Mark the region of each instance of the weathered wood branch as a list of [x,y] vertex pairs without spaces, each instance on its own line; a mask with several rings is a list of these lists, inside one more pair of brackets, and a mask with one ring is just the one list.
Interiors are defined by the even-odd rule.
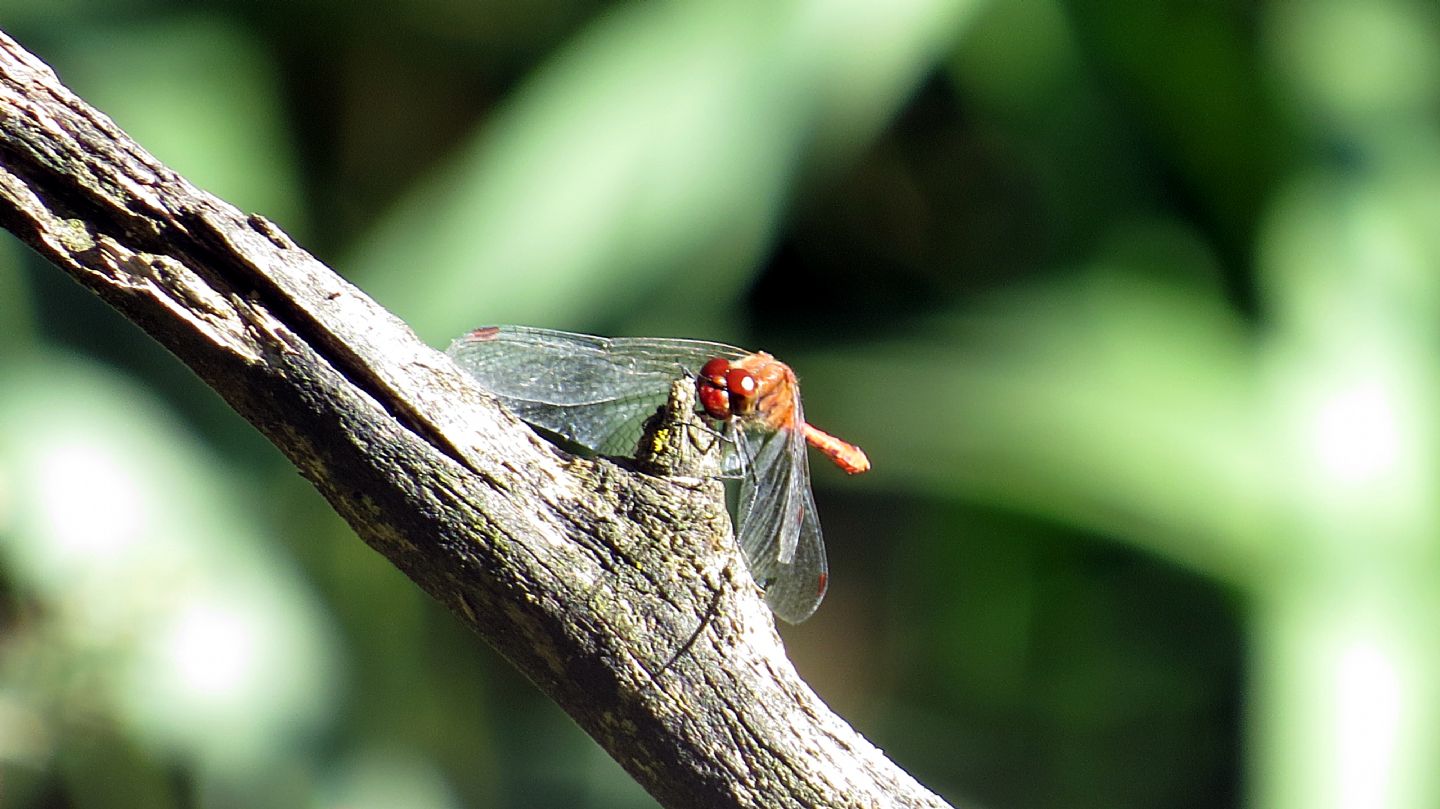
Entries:
[[442,354],[421,343],[404,324],[302,250],[274,225],[213,198],[155,160],[102,115],[64,88],[48,67],[0,33],[0,223],[165,345],[281,450],[364,539],[475,630],[561,706],[664,805],[675,807],[945,806],[827,708],[795,673],[730,536],[730,525],[715,483],[645,475],[604,460],[578,460],[554,449],[498,407]]

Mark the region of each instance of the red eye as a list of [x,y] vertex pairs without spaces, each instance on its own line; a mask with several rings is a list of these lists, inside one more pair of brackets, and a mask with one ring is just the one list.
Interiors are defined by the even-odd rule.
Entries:
[[710,382],[715,386],[723,388],[725,383],[725,376],[730,367],[730,363],[723,358],[717,357],[705,362],[700,371],[700,377]]
[[731,367],[725,375],[726,388],[729,395],[729,409],[733,415],[744,415],[752,412],[755,406],[758,387],[755,377],[743,368]]
[[731,414],[731,403],[730,396],[727,392],[728,384],[727,378],[730,368],[729,361],[718,357],[708,361],[702,367],[696,382],[698,398],[707,415],[718,420],[728,419]]

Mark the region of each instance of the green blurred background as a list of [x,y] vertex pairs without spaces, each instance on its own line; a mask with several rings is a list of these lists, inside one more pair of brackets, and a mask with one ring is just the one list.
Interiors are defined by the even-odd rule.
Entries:
[[[514,322],[599,333],[704,337],[772,351],[801,373],[810,420],[868,449],[875,471],[853,480],[816,462],[815,486],[832,565],[831,592],[814,619],[783,631],[799,670],[831,705],[921,781],[963,807],[1440,807],[1440,563],[1436,405],[1440,398],[1440,9],[1430,0],[993,0],[728,0],[613,5],[567,0],[400,0],[391,3],[135,0],[0,0],[0,25],[164,161],[232,203],[272,219],[438,346],[473,325]],[[9,239],[0,243],[0,807],[646,807],[654,804],[560,712],[349,532],[278,454],[172,358],[74,284]]]

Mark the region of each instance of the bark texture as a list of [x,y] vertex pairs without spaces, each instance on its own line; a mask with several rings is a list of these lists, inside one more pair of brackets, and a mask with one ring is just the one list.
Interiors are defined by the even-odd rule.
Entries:
[[165,345],[280,449],[366,541],[467,623],[561,706],[664,805],[671,807],[945,807],[825,706],[791,668],[769,615],[734,546],[728,518],[715,481],[647,475],[604,460],[579,460],[556,450],[496,405],[442,354],[420,342],[404,324],[316,260],[265,218],[243,213],[197,188],[150,156],[106,118],[65,89],[47,66],[0,33],[0,223]]

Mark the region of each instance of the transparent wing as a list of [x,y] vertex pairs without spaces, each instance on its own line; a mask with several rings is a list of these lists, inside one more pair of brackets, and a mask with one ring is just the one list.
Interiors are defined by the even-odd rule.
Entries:
[[708,341],[653,338],[608,338],[520,326],[502,326],[476,330],[455,340],[446,352],[520,418],[602,454],[632,455],[643,423],[667,397],[671,381],[688,371],[694,373],[710,358],[738,359],[748,353],[738,348]]
[[780,564],[765,591],[766,603],[776,615],[790,623],[799,623],[809,618],[816,610],[823,599],[828,585],[828,566],[815,506],[808,484],[795,494],[800,501],[801,521],[794,555],[789,564]]
[[[635,451],[643,423],[667,399],[670,383],[682,374],[696,372],[712,357],[740,360],[749,352],[725,344],[685,339],[609,338],[520,326],[501,326],[476,330],[454,341],[446,352],[520,418],[601,454],[630,455]],[[741,479],[737,534],[753,577],[766,589],[766,601],[778,617],[795,624],[811,616],[823,598],[829,576],[821,533],[811,492],[802,415],[797,395],[791,427],[778,429],[759,422],[732,422],[724,427],[720,474]]]
[[737,535],[753,577],[764,588],[767,602],[774,613],[788,622],[798,623],[811,616],[823,598],[829,578],[822,536],[811,491],[805,442],[800,430],[783,429],[775,431],[745,430],[737,443],[746,464],[740,487]]

